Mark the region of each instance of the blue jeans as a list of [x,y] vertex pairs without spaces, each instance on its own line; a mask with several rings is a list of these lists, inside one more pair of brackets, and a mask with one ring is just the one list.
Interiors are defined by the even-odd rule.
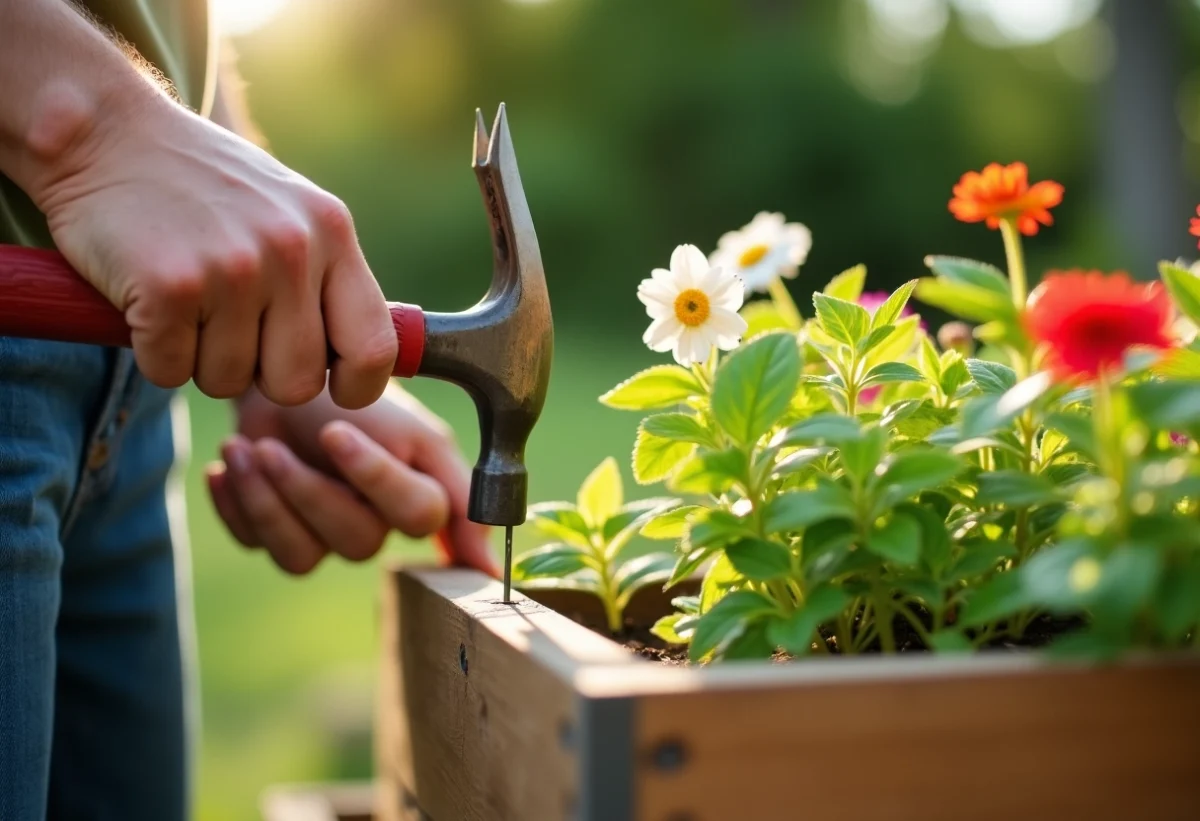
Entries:
[[182,522],[182,494],[168,494],[174,479],[172,393],[152,386],[138,374],[129,351],[0,337],[0,820],[33,821],[44,818],[176,821],[187,816],[190,710],[188,666],[191,656],[191,606],[179,607],[179,594],[188,592],[185,541],[172,537],[172,525]]

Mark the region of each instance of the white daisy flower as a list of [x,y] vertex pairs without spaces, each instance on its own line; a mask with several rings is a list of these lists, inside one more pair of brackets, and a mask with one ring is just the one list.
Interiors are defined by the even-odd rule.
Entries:
[[651,278],[641,281],[637,294],[653,321],[643,335],[643,340],[651,350],[658,352],[673,350],[675,360],[682,365],[699,364],[706,361],[714,345],[725,351],[736,347],[748,324],[737,312],[743,304],[744,290],[738,277],[727,270],[710,265],[703,253],[695,245],[685,244],[677,247],[671,256],[670,270],[654,269]]
[[807,257],[812,245],[811,231],[802,223],[786,223],[783,214],[760,212],[743,229],[726,233],[719,239],[717,248],[710,257],[710,264],[731,270],[742,278],[747,292],[767,292],[772,281],[780,277],[794,278]]

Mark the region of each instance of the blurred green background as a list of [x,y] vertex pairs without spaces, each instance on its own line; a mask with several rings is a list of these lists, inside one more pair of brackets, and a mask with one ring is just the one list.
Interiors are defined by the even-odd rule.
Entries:
[[[885,289],[921,273],[925,254],[946,252],[1002,261],[999,236],[952,220],[945,205],[960,174],[992,162],[1027,161],[1033,179],[1058,179],[1067,189],[1054,226],[1026,244],[1032,272],[1067,266],[1119,268],[1150,278],[1156,259],[1197,255],[1186,226],[1200,195],[1200,3],[1190,0],[738,0],[215,0],[238,52],[254,116],[276,155],[350,203],[370,263],[390,297],[445,311],[466,307],[482,295],[490,275],[490,247],[483,209],[469,164],[474,108],[490,121],[499,102],[506,101],[524,185],[536,223],[555,312],[557,347],[549,402],[529,449],[532,499],[570,498],[582,477],[607,454],[627,456],[638,419],[599,407],[595,397],[637,368],[662,360],[639,343],[646,319],[634,295],[637,283],[684,241],[711,251],[722,232],[742,226],[759,210],[778,210],[812,228],[814,248],[792,289],[799,302],[840,270],[864,261],[870,288]],[[369,777],[379,563],[324,566],[306,580],[289,579],[233,544],[213,514],[199,477],[230,425],[227,407],[197,395],[191,404],[194,438],[188,485],[205,725],[197,809],[205,821],[256,819],[256,797],[269,783]],[[454,387],[416,382],[409,388],[453,423],[468,454],[478,445],[473,409]],[[393,553],[428,557],[427,546],[396,542]]]

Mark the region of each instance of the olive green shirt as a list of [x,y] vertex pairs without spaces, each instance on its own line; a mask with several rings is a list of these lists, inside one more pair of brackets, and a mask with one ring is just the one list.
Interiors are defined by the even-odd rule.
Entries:
[[[183,103],[206,116],[213,96],[216,39],[210,25],[208,0],[83,0],[82,4],[125,39],[172,84]],[[0,174],[0,243],[40,247],[53,247],[44,217],[17,186]]]

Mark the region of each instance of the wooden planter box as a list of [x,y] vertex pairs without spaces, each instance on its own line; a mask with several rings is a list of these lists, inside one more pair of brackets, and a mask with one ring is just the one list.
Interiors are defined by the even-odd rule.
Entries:
[[[470,570],[390,569],[386,573],[383,612],[383,665],[377,733],[378,818],[387,821],[748,821],[919,819],[1022,819],[1200,819],[1200,663],[1191,658],[1141,660],[1105,667],[1053,664],[1026,653],[954,658],[919,654],[894,658],[816,659],[790,664],[742,662],[695,669],[643,660],[540,603],[522,596],[515,605],[503,605],[499,584]],[[563,609],[583,605],[557,593],[540,599]]]

